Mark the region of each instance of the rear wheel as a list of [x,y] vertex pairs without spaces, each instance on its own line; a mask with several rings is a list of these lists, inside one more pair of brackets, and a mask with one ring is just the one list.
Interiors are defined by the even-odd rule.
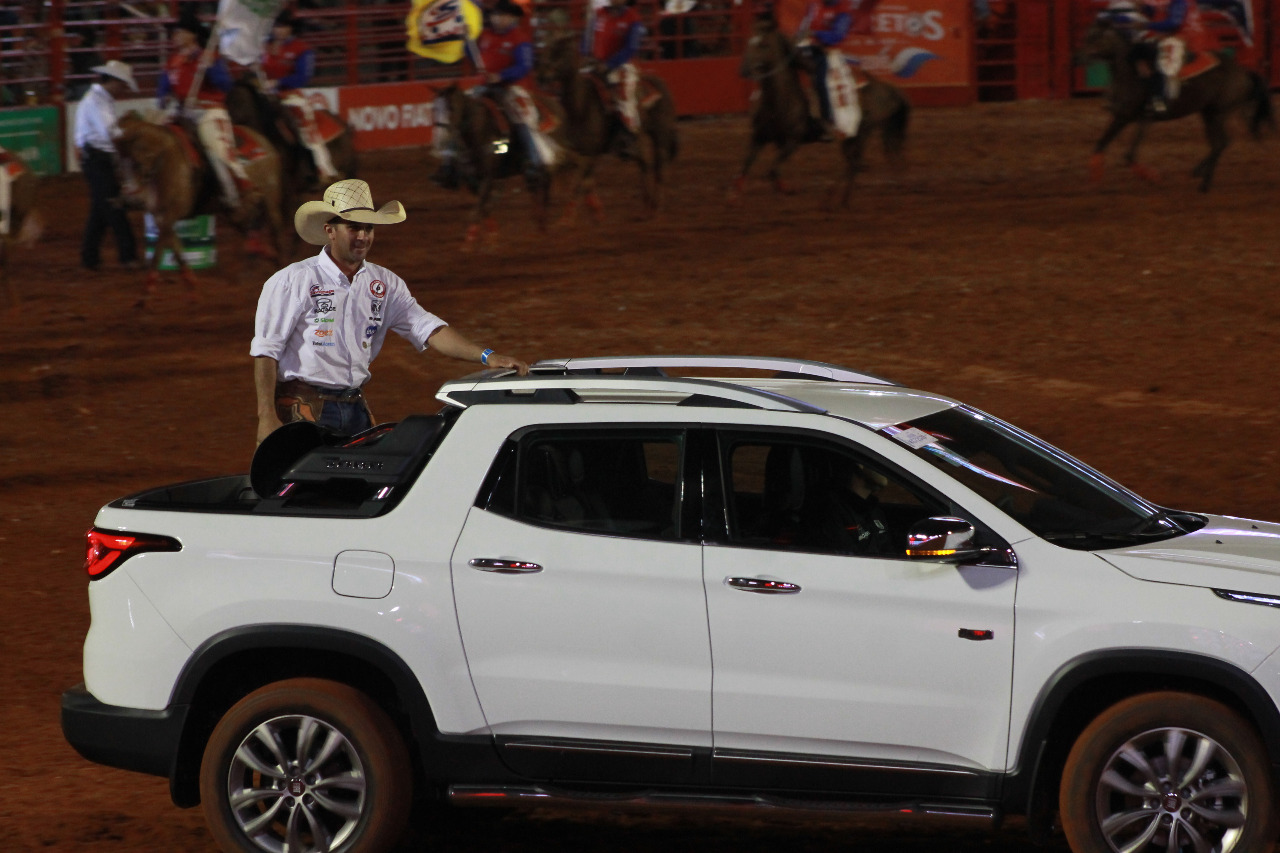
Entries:
[[1085,729],[1074,745],[1064,766],[1059,801],[1063,828],[1073,852],[1082,853],[1259,853],[1272,850],[1276,835],[1274,789],[1266,750],[1251,724],[1226,706],[1204,697],[1176,692],[1157,692],[1132,697],[1107,709]]
[[219,721],[205,749],[199,778],[204,815],[214,837],[223,850],[244,853],[343,853],[347,851],[373,852],[389,850],[406,830],[412,796],[412,778],[404,742],[388,715],[366,695],[347,685],[320,679],[294,679],[268,685],[244,697]]

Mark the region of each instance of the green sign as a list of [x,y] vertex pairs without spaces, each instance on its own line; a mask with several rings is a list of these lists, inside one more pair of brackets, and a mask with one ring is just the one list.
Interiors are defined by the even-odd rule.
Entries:
[[53,106],[0,110],[0,147],[21,158],[34,173],[41,175],[59,174],[62,170],[59,124],[60,110]]

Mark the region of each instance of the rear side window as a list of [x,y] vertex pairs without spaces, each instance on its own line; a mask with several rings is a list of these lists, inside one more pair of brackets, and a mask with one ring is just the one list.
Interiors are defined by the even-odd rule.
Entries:
[[592,429],[588,430],[531,431],[507,442],[499,453],[477,500],[477,506],[524,522],[575,531],[664,540],[679,540],[685,435],[682,430]]

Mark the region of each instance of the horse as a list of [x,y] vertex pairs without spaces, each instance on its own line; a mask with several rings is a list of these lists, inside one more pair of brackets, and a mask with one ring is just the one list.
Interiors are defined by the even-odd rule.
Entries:
[[[311,152],[303,142],[293,117],[277,95],[263,92],[255,76],[247,74],[237,78],[227,95],[225,105],[233,123],[251,128],[268,139],[281,157],[285,201],[291,205],[304,190],[317,189],[318,172]],[[355,178],[358,164],[353,129],[339,117],[326,109],[316,109],[315,114],[322,131],[327,127],[338,131],[327,143],[330,157],[341,178]]]
[[556,124],[547,134],[557,149],[558,161],[550,167],[535,165],[528,156],[519,135],[511,132],[510,123],[497,101],[483,91],[467,91],[455,84],[434,92],[435,121],[433,133],[444,135],[433,144],[437,151],[451,149],[463,181],[477,196],[464,239],[464,250],[472,247],[481,236],[481,225],[487,242],[496,242],[498,227],[492,213],[492,198],[496,182],[522,173],[533,205],[535,220],[540,230],[546,230],[553,178],[565,167],[575,161],[568,150],[563,117],[555,106],[540,100],[539,108],[544,111],[551,110]]
[[[568,144],[581,158],[583,167],[575,186],[569,209],[571,216],[580,195],[599,218],[602,214],[602,207],[595,193],[595,170],[602,156],[617,149],[624,127],[621,118],[613,108],[613,99],[604,81],[597,75],[584,73],[576,35],[568,34],[552,39],[538,57],[537,75],[540,84],[557,92],[559,102],[565,114]],[[659,210],[664,168],[676,158],[678,151],[677,118],[674,100],[664,80],[652,74],[642,74],[639,83],[641,125],[640,144],[631,152],[619,151],[620,155],[634,159],[639,169],[644,210],[651,215]]]
[[1180,92],[1163,113],[1152,114],[1147,108],[1151,80],[1140,75],[1129,28],[1120,26],[1104,13],[1097,18],[1085,35],[1078,56],[1082,60],[1102,60],[1108,64],[1111,79],[1108,104],[1112,120],[1096,143],[1090,162],[1090,175],[1095,184],[1102,180],[1105,148],[1129,125],[1136,123],[1137,127],[1124,161],[1139,177],[1155,180],[1155,172],[1137,163],[1137,151],[1149,124],[1154,121],[1170,121],[1199,113],[1211,151],[1192,170],[1192,176],[1200,179],[1199,190],[1206,193],[1210,188],[1218,160],[1230,142],[1226,121],[1232,114],[1248,110],[1249,131],[1254,138],[1259,138],[1264,127],[1275,127],[1268,85],[1260,75],[1245,68],[1228,55],[1219,55],[1217,66],[1181,82]]
[[[125,168],[130,169],[141,188],[145,209],[153,217],[158,233],[154,255],[147,264],[146,294],[153,294],[159,282],[157,266],[165,248],[171,249],[179,266],[181,279],[194,294],[196,281],[183,256],[181,243],[175,231],[176,222],[195,215],[226,212],[221,202],[217,179],[205,155],[196,151],[194,129],[180,131],[176,126],[154,124],[131,112],[119,120],[121,135],[115,142]],[[241,151],[252,155],[244,166],[255,191],[242,196],[239,208],[230,212],[230,222],[247,235],[246,248],[251,252],[277,258],[283,234],[281,206],[280,158],[264,137],[247,128],[236,127],[237,142]],[[264,221],[271,239],[268,250],[258,246],[257,230]]]
[[[731,197],[738,198],[744,189],[748,173],[758,154],[767,145],[774,144],[778,153],[767,175],[779,192],[789,191],[780,178],[780,167],[803,144],[820,141],[823,135],[822,125],[811,113],[808,94],[801,80],[801,71],[806,69],[799,51],[771,18],[763,17],[756,20],[742,58],[741,75],[757,82],[760,90],[751,114],[751,136],[741,171],[734,183]],[[840,190],[841,207],[849,208],[854,178],[861,169],[866,138],[875,133],[880,133],[885,155],[893,161],[899,158],[905,143],[911,110],[910,103],[896,87],[866,73],[866,81],[858,83],[858,95],[862,116],[858,132],[841,140],[839,146],[845,165],[843,184],[832,189],[831,201]]]
[[21,293],[8,274],[8,265],[13,247],[30,248],[38,241],[44,230],[44,218],[38,206],[39,178],[15,155],[0,148],[0,168],[4,173],[0,177],[8,186],[7,232],[0,236],[0,277],[3,281],[8,309],[16,309],[21,303]]

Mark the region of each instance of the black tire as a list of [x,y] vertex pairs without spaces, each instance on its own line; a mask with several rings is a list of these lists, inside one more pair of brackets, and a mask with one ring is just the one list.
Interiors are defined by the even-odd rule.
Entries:
[[205,819],[218,845],[229,853],[279,853],[290,839],[289,853],[331,849],[332,853],[377,853],[391,849],[405,832],[412,799],[412,774],[403,740],[389,716],[365,694],[347,685],[320,679],[300,678],[269,684],[241,699],[217,724],[205,748],[200,773],[200,791]]
[[1156,692],[1131,697],[1107,709],[1083,731],[1071,750],[1063,770],[1059,799],[1062,827],[1074,853],[1151,853],[1173,851],[1180,853],[1261,853],[1272,850],[1277,835],[1274,787],[1268,754],[1252,725],[1225,705],[1201,696],[1175,692]]

